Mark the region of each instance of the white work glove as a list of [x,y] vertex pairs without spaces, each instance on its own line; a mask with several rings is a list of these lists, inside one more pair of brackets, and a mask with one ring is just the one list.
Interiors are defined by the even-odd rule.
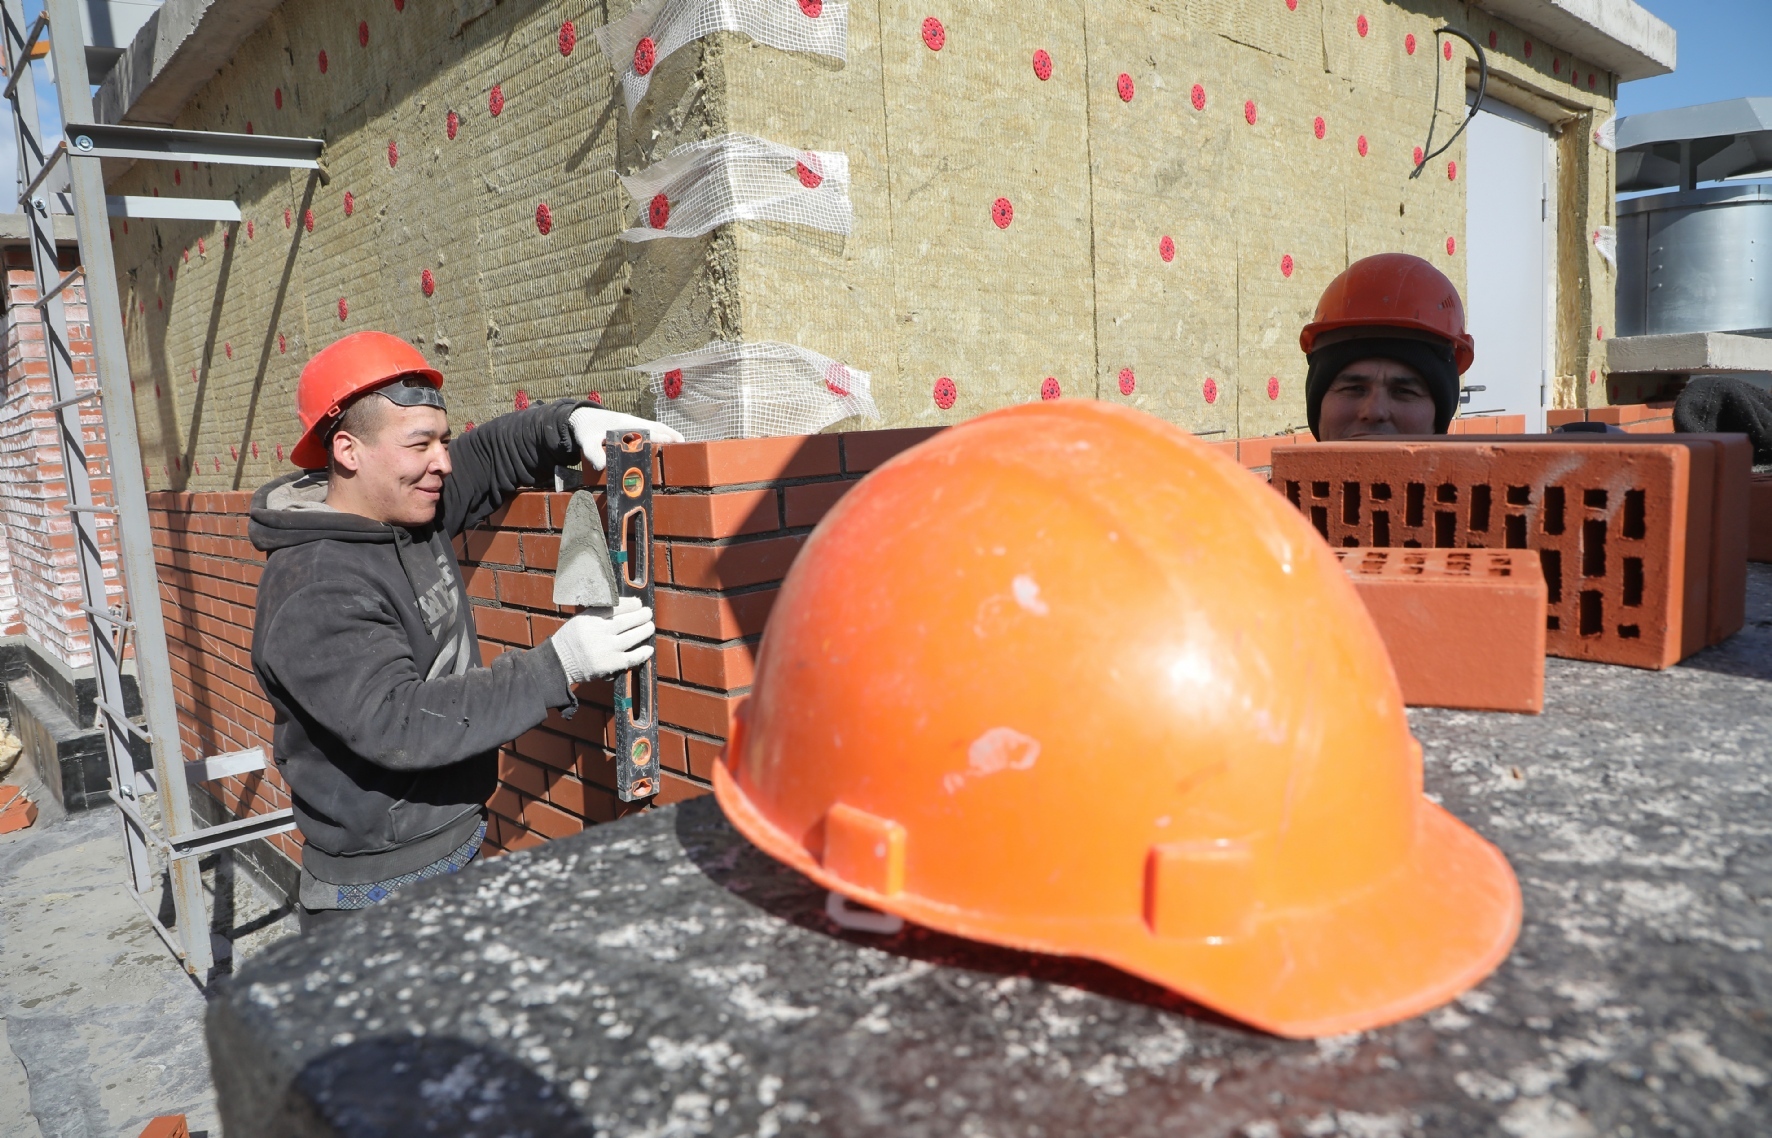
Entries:
[[550,638],[569,682],[574,684],[594,678],[611,676],[635,668],[653,655],[653,647],[646,643],[656,632],[651,608],[642,607],[638,598],[624,598],[613,608],[590,609],[572,618]]
[[679,443],[686,440],[679,432],[663,424],[619,412],[597,408],[581,407],[569,415],[569,426],[585,460],[589,461],[594,469],[601,471],[606,465],[605,439],[607,431],[646,431],[654,443]]

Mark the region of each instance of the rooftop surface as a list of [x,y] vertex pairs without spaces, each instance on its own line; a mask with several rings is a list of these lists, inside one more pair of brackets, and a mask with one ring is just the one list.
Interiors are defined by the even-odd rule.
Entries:
[[1438,1011],[1383,1030],[1313,1042],[1282,1041],[1244,1028],[1099,964],[992,949],[912,927],[888,938],[839,931],[825,918],[823,891],[749,847],[708,798],[657,810],[425,884],[328,934],[281,942],[248,964],[209,1007],[209,1038],[223,1126],[231,1133],[263,1133],[278,1115],[285,1135],[486,1134],[1205,1135],[1760,1135],[1772,1104],[1772,578],[1772,566],[1751,565],[1747,628],[1727,642],[1662,673],[1549,659],[1542,717],[1416,709],[1410,719],[1425,749],[1427,791],[1509,854],[1525,895],[1525,926],[1510,959],[1478,988]]

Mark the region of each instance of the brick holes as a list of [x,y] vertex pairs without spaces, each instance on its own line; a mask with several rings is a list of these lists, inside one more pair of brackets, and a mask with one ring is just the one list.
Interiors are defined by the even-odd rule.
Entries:
[[1352,525],[1359,525],[1361,518],[1361,484],[1355,481],[1343,482],[1342,515],[1343,524]]
[[1490,528],[1492,504],[1492,489],[1486,482],[1472,486],[1471,491],[1468,528],[1475,532],[1486,533]]
[[1640,488],[1626,491],[1621,531],[1624,538],[1632,540],[1642,540],[1646,534],[1646,492]]
[[1033,53],[1032,62],[1033,71],[1039,81],[1044,82],[1051,78],[1053,64],[1049,53],[1043,49],[1038,49]]
[[1544,489],[1542,517],[1542,529],[1545,534],[1553,536],[1561,535],[1565,530],[1565,511],[1566,497],[1564,488],[1560,486],[1549,486]]
[[941,21],[935,17],[931,16],[922,21],[921,32],[922,39],[928,49],[933,52],[940,52],[945,45],[945,29]]

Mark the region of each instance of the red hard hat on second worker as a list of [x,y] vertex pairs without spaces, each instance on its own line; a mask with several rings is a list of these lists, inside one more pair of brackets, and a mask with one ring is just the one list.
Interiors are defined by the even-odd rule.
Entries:
[[829,889],[933,929],[1015,948],[1099,959],[1276,1034],[1305,1037],[1367,1029],[1426,1011],[1476,984],[1505,957],[1519,928],[1520,892],[1504,855],[1422,794],[1420,759],[1386,650],[1346,575],[1313,528],[1279,496],[1180,429],[1123,406],[1072,400],[1012,407],[954,427],[883,465],[851,490],[814,531],[782,587],[761,646],[753,688],[713,777],[721,808],[751,842]]
[[314,355],[302,370],[297,393],[297,408],[304,433],[291,452],[292,463],[303,469],[319,469],[328,465],[324,435],[353,396],[404,375],[415,374],[428,378],[440,389],[444,379],[417,348],[397,337],[381,331],[362,331],[345,336]]
[[1440,270],[1421,258],[1400,252],[1369,256],[1352,264],[1330,283],[1319,300],[1314,320],[1302,330],[1299,343],[1306,356],[1314,352],[1318,339],[1326,333],[1353,328],[1399,328],[1428,333],[1451,343],[1458,374],[1466,372],[1474,359],[1474,339],[1466,329],[1465,312],[1456,287]]

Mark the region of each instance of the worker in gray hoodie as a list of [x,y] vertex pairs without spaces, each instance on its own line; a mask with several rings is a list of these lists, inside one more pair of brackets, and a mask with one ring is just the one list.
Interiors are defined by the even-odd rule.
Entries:
[[267,483],[253,498],[249,533],[255,546],[269,555],[258,590],[252,653],[254,671],[275,711],[274,757],[291,790],[295,817],[304,840],[299,905],[304,930],[327,916],[373,905],[403,885],[458,870],[476,855],[485,833],[484,804],[496,785],[496,749],[542,722],[551,709],[576,707],[573,684],[633,668],[651,655],[652,611],[641,606],[585,611],[533,649],[507,652],[483,667],[472,613],[451,538],[488,517],[516,491],[552,483],[556,467],[586,460],[601,468],[606,430],[646,430],[656,442],[682,441],[669,427],[588,404],[565,400],[509,413],[451,439],[440,375],[410,344],[383,332],[347,335],[314,356],[302,372],[297,401],[304,432],[291,457],[301,471]]

